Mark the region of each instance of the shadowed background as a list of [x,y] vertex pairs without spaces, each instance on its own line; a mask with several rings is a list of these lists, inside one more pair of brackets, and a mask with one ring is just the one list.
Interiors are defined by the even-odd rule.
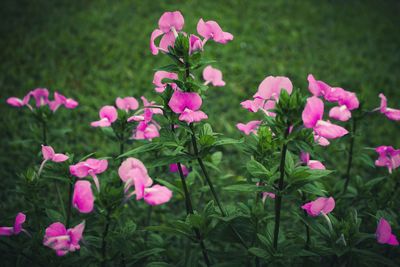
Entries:
[[[154,68],[167,64],[167,57],[153,56],[149,50],[149,38],[161,14],[166,11],[180,10],[185,18],[185,31],[194,33],[198,19],[216,20],[224,30],[232,33],[236,38],[225,46],[209,42],[205,49],[206,58],[218,60],[213,66],[222,70],[227,85],[222,88],[210,88],[204,108],[215,130],[233,138],[240,136],[235,127],[236,123],[257,117],[240,108],[240,102],[251,97],[264,77],[270,75],[288,76],[296,88],[307,90],[307,74],[313,73],[316,78],[357,93],[366,103],[364,108],[371,109],[379,106],[378,94],[383,91],[389,99],[389,106],[400,108],[400,8],[400,3],[396,1],[219,1],[212,0],[188,1],[21,1],[2,0],[0,6],[0,89],[1,134],[0,175],[0,192],[13,187],[18,174],[28,166],[41,160],[31,156],[39,151],[40,137],[28,113],[5,105],[5,99],[10,96],[23,97],[29,90],[39,87],[46,87],[78,100],[80,104],[77,110],[59,109],[50,125],[49,143],[59,152],[69,151],[82,155],[96,151],[98,156],[116,155],[118,148],[111,145],[98,129],[90,128],[89,123],[98,118],[97,112],[102,105],[113,104],[117,96],[145,96],[153,100],[158,100],[152,82]],[[370,117],[362,135],[368,146],[374,147],[385,144],[400,147],[399,123],[388,121],[384,116],[375,115]],[[244,161],[238,162],[237,149],[228,148],[224,164],[234,170],[240,168]],[[8,194],[0,194],[0,208],[4,210],[13,197]],[[337,169],[344,168],[334,162],[327,167]]]

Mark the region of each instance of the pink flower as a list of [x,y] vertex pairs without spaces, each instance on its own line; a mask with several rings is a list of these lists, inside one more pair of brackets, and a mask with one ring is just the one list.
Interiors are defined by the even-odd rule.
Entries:
[[27,233],[26,230],[22,228],[22,226],[26,219],[26,215],[23,213],[19,212],[16,217],[15,219],[14,226],[12,227],[5,227],[7,226],[0,227],[0,236],[6,236],[17,235],[22,231],[26,233]]
[[380,111],[383,114],[388,118],[391,120],[395,120],[396,121],[400,120],[400,110],[398,109],[388,108],[387,105],[387,99],[384,94],[380,93],[379,96],[381,98]]
[[80,212],[83,213],[88,213],[92,212],[94,205],[94,198],[90,182],[83,180],[76,182],[74,187],[73,198],[72,202],[74,207]]
[[274,193],[268,192],[262,192],[262,200],[264,204],[267,198],[275,199],[276,195]]
[[309,74],[307,78],[309,83],[309,87],[308,88],[311,93],[315,96],[320,97],[318,96],[323,96],[328,93],[331,89],[331,86],[322,81],[317,81],[312,74]]
[[209,117],[205,113],[199,110],[202,104],[202,100],[199,94],[192,92],[185,92],[175,91],[172,96],[168,104],[171,109],[174,113],[180,114],[179,120],[188,122],[186,123],[198,122],[204,119],[206,119]]
[[[184,19],[182,15],[178,10],[174,12],[165,12],[160,18],[158,24],[159,28],[154,30],[151,35],[150,42],[150,49],[153,55],[158,55],[159,50],[167,52],[169,46],[174,46],[175,39],[177,36],[177,32],[181,31],[184,25]],[[162,36],[158,47],[156,46],[155,41],[159,36]]]
[[204,38],[203,43],[203,47],[207,40],[212,40],[219,43],[224,44],[225,44],[229,41],[233,40],[233,36],[231,33],[225,32],[220,27],[217,22],[213,21],[208,21],[204,22],[204,20],[200,19],[197,25],[197,30],[198,34]]
[[257,134],[257,130],[259,126],[261,123],[261,121],[257,120],[253,120],[255,121],[251,121],[246,124],[240,123],[236,124],[236,127],[245,134],[248,135],[251,133],[256,134]]
[[331,197],[327,198],[323,197],[320,197],[315,200],[307,203],[302,206],[301,208],[305,210],[309,215],[314,217],[322,214],[326,215],[329,213],[334,209],[335,205],[335,200]]
[[301,152],[300,156],[301,162],[308,166],[311,169],[318,169],[322,170],[326,169],[325,167],[320,161],[316,160],[310,160],[310,154],[305,152]]
[[79,178],[83,178],[88,176],[92,177],[95,183],[97,190],[100,191],[100,186],[99,181],[97,175],[105,171],[108,167],[108,161],[104,159],[101,160],[90,158],[86,160],[70,166],[70,171],[71,175],[72,175]]
[[393,170],[400,166],[400,149],[395,149],[391,146],[380,146],[375,149],[375,151],[379,154],[379,158],[375,161],[375,165],[381,167],[387,167],[389,171],[389,173],[392,173],[392,169]]
[[[152,185],[153,183],[152,179],[149,176],[147,170],[144,165],[141,161],[135,158],[127,158],[121,165],[118,171],[118,173],[121,179],[125,184],[124,189],[125,194],[127,199],[136,194],[136,200],[144,199],[145,202],[151,205],[159,205],[167,202],[171,199],[172,195],[172,191],[166,187],[158,185]],[[135,189],[133,192],[129,193],[129,190],[133,185]]]
[[329,139],[333,139],[341,137],[349,132],[347,130],[340,126],[333,124],[328,121],[322,121],[324,110],[324,104],[320,98],[314,96],[307,99],[307,103],[304,110],[303,109],[302,117],[305,128],[312,128],[317,135]]
[[203,71],[203,78],[206,82],[205,81],[205,85],[207,85],[210,83],[214,86],[218,87],[225,86],[225,83],[222,79],[222,72],[219,70],[211,66],[207,66]]
[[260,98],[266,100],[278,100],[279,98],[280,93],[282,89],[286,90],[289,94],[291,94],[293,87],[293,86],[291,82],[287,77],[277,76],[276,77],[272,76],[267,76],[261,83],[258,88],[257,92],[254,96],[254,98]]
[[107,127],[111,126],[111,124],[117,120],[118,116],[118,114],[116,108],[113,106],[105,106],[101,108],[99,113],[100,119],[99,121],[95,121],[91,123],[91,126],[94,127]]
[[[162,81],[164,78],[173,79],[178,79],[178,75],[175,73],[164,71],[156,71],[154,75],[153,82],[154,85],[156,86],[155,89],[156,92],[160,93],[164,92],[165,89],[168,83],[162,83]],[[170,83],[171,87],[174,89],[178,88],[176,87],[178,86],[174,83]]]
[[132,137],[132,139],[139,140],[151,140],[160,136],[159,132],[159,128],[158,125],[151,123],[143,121],[140,121],[136,128]]
[[67,155],[59,153],[55,153],[54,149],[50,146],[48,146],[42,145],[42,150],[43,160],[41,164],[39,169],[38,174],[40,177],[40,173],[41,173],[44,166],[47,161],[57,162],[63,162],[67,160],[68,160],[69,157]]
[[[179,172],[178,165],[177,163],[172,163],[174,164],[170,164],[169,167],[170,172],[174,173]],[[185,177],[189,174],[189,170],[188,169],[185,165],[181,164],[180,163],[182,171],[182,172]]]
[[[260,108],[264,108],[265,102],[266,101],[260,98],[256,98],[252,100],[246,100],[242,102],[241,101],[241,106],[246,109],[250,111],[251,112],[257,112]],[[273,102],[271,101],[270,101],[268,102]]]
[[138,101],[133,97],[128,97],[122,98],[118,97],[116,100],[116,105],[118,109],[123,110],[127,112],[129,112],[129,110],[134,110],[138,109],[139,105]]
[[23,99],[20,99],[16,97],[12,97],[8,98],[6,102],[10,105],[14,107],[21,107],[26,106],[30,109],[33,110],[33,108],[29,105],[29,101],[31,96],[29,92]]
[[395,246],[397,246],[400,244],[399,243],[395,235],[393,233],[392,235],[392,230],[390,224],[383,218],[382,217],[379,221],[376,231],[376,234],[377,242],[381,244],[387,244]]
[[47,89],[45,88],[37,88],[30,92],[29,94],[34,97],[36,103],[36,107],[40,107],[48,104],[49,100],[48,99],[49,93]]
[[348,109],[346,105],[342,105],[342,106],[333,107],[329,112],[329,117],[334,119],[342,121],[346,121],[350,119],[351,117],[351,113],[349,109]]
[[195,52],[198,51],[202,51],[203,49],[203,43],[199,37],[193,34],[191,34],[189,38],[189,55],[191,55]]
[[71,98],[67,98],[61,94],[57,92],[54,92],[54,100],[52,101],[48,101],[49,106],[52,111],[54,112],[62,105],[63,105],[68,109],[72,109],[76,108],[79,104],[78,102]]
[[47,227],[45,233],[43,241],[43,245],[47,246],[56,251],[57,256],[63,256],[70,252],[73,252],[80,249],[79,243],[82,238],[83,233],[85,226],[85,221],[73,228],[67,230],[63,224],[59,222],[56,222]]

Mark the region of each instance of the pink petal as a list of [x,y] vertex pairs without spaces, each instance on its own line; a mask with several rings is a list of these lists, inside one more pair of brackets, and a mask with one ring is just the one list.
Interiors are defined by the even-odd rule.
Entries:
[[184,121],[188,123],[199,122],[208,118],[208,117],[203,111],[197,110],[199,111],[194,111],[189,109],[185,109],[181,114],[179,117],[179,120]]
[[327,168],[319,161],[315,160],[310,160],[307,165],[308,165],[310,169],[318,169],[323,170]]
[[69,157],[67,155],[59,153],[57,153],[53,156],[52,161],[57,162],[64,162],[64,161],[68,160]]
[[68,233],[71,239],[70,240],[70,241],[73,246],[77,246],[82,238],[84,229],[85,229],[85,221],[83,221],[83,222],[73,228],[69,229],[68,228]]
[[104,118],[102,119],[97,121],[91,122],[91,126],[94,127],[107,127],[111,126],[111,122],[106,118]]
[[385,244],[390,240],[392,234],[391,231],[392,231],[391,228],[390,224],[383,218],[381,218],[378,224],[376,231],[376,235],[378,243]]
[[118,174],[122,181],[126,182],[130,179],[135,179],[138,177],[143,178],[145,181],[144,185],[149,186],[152,184],[152,181],[148,174],[148,172],[144,164],[139,160],[135,158],[131,157],[123,161],[118,170]]
[[42,153],[44,160],[52,160],[52,158],[53,158],[55,154],[54,149],[50,146],[48,146],[42,145]]
[[16,107],[20,107],[24,106],[24,104],[22,100],[16,97],[11,97],[7,99],[6,102],[10,105]]
[[184,18],[180,12],[179,11],[176,11],[172,12],[165,12],[160,18],[158,23],[160,30],[164,32],[165,33],[167,33],[171,31],[172,27],[177,31],[181,31],[184,25]]
[[322,211],[324,214],[328,214],[328,213],[332,212],[335,207],[335,201],[333,197],[330,197],[326,199],[325,204],[322,210]]
[[271,76],[267,76],[261,83],[258,88],[258,89],[257,93],[253,96],[256,98],[261,98],[265,100],[269,100],[272,99],[276,100],[279,98],[280,92],[282,89],[287,91],[290,95],[291,94],[293,87],[293,86],[290,80],[286,77],[278,76],[277,77]]
[[155,39],[162,35],[164,33],[161,30],[157,29],[156,29],[152,32],[150,40],[150,48],[151,52],[153,55],[157,55],[159,51],[158,47],[155,44]]
[[305,127],[308,128],[314,128],[318,121],[322,119],[324,110],[324,105],[322,101],[322,100],[317,97],[314,96],[307,99],[307,102],[302,114],[302,119]]
[[0,236],[12,236],[14,234],[14,230],[13,227],[0,227]]
[[264,100],[260,98],[257,98],[253,100],[248,100],[241,102],[241,106],[246,109],[250,111],[251,112],[257,112],[260,108],[264,106],[265,100]]
[[26,215],[23,213],[19,212],[16,217],[15,220],[14,227],[13,231],[14,229],[14,234],[19,234],[22,230],[22,225],[25,221],[26,219]]
[[207,66],[203,71],[203,79],[207,82],[212,83],[213,86],[224,86],[225,84],[225,83],[222,79],[222,73],[220,70],[216,69],[211,66]]
[[144,199],[149,205],[160,205],[165,203],[169,201],[172,197],[172,191],[166,187],[157,184],[150,188],[146,188],[145,190]]
[[105,106],[101,108],[99,114],[100,118],[102,119],[106,118],[110,123],[112,123],[117,120],[118,116],[118,114],[116,108],[113,106]]
[[[174,163],[169,165],[170,172],[176,173],[179,172],[178,165],[177,163]],[[189,174],[189,170],[188,169],[185,165],[181,164],[181,167],[183,175],[186,176]]]
[[165,34],[164,34],[161,39],[160,42],[159,47],[164,50],[167,51],[169,46],[174,47],[175,39],[176,39],[173,32],[169,32]]
[[94,205],[94,198],[90,182],[88,181],[82,180],[76,182],[74,188],[73,196],[73,200],[72,201],[75,208],[81,213],[88,213],[92,212]]
[[325,121],[319,120],[314,128],[315,133],[318,135],[328,139],[333,139],[341,137],[349,133],[348,132],[345,128],[331,123],[327,121]]
[[349,109],[348,109],[346,105],[343,105],[339,107],[334,107],[330,110],[329,115],[329,117],[334,119],[342,121],[346,121],[350,119],[351,117],[351,113]]
[[191,56],[194,52],[198,51],[202,51],[203,49],[203,43],[199,37],[193,34],[191,34],[189,38],[189,53]]
[[172,96],[168,104],[172,111],[179,114],[183,112],[186,108],[187,109],[194,111],[199,110],[202,104],[202,100],[199,94],[192,92],[187,92],[175,91]]
[[261,123],[261,121],[257,120],[253,121],[251,121],[246,124],[240,123],[237,124],[236,127],[245,134],[248,135],[251,133],[256,133],[257,131],[257,129]]

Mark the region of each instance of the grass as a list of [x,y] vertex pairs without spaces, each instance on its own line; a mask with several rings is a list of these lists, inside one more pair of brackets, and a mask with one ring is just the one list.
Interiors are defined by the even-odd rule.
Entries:
[[[152,84],[153,69],[166,63],[166,57],[152,56],[148,47],[150,33],[156,27],[159,16],[166,10],[181,10],[185,17],[185,31],[193,32],[199,18],[213,19],[219,22],[223,29],[234,34],[234,41],[226,45],[209,44],[205,55],[218,61],[214,66],[222,69],[227,87],[210,89],[204,110],[210,115],[210,121],[216,130],[230,136],[239,136],[235,127],[236,122],[248,120],[255,117],[240,108],[239,102],[253,95],[259,83],[268,75],[284,75],[290,77],[296,87],[307,89],[307,73],[313,73],[317,78],[358,93],[366,102],[366,107],[370,109],[379,106],[378,93],[383,92],[389,97],[389,106],[400,107],[400,92],[397,88],[400,83],[400,3],[396,1],[238,1],[65,1],[17,1],[5,0],[0,3],[0,41],[1,133],[0,176],[2,180],[0,187],[1,193],[15,185],[16,175],[28,165],[39,161],[31,156],[39,150],[39,136],[31,137],[38,130],[31,126],[28,115],[5,105],[5,99],[10,96],[23,96],[27,91],[37,87],[48,87],[80,101],[80,108],[72,111],[62,110],[57,111],[57,120],[51,125],[50,142],[58,151],[69,151],[82,155],[95,151],[100,155],[117,154],[118,147],[111,147],[99,130],[90,127],[89,123],[97,118],[98,109],[105,104],[111,104],[117,96],[132,95],[136,97],[144,95],[151,99],[156,99]],[[399,124],[387,120],[382,116],[373,116],[364,129],[367,146],[373,147],[383,144],[390,144],[400,147]],[[0,209],[6,209],[11,197],[2,193]],[[237,169],[234,156],[225,159],[225,164]],[[234,155],[238,152],[230,147],[229,154]]]

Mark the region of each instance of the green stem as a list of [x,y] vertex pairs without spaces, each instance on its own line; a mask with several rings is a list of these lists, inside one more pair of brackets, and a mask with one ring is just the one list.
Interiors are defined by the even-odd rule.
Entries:
[[72,180],[71,182],[70,180],[69,189],[68,197],[67,210],[66,226],[67,230],[70,226],[72,211],[72,205],[73,191],[73,187],[75,182],[75,178],[71,178]]
[[343,193],[346,193],[350,180],[350,176],[352,165],[353,157],[353,153],[354,143],[356,131],[356,120],[354,117],[352,120],[352,132],[350,137],[349,154],[347,168],[345,176],[345,182],[343,190]]
[[[227,217],[227,214],[221,202],[210,178],[206,169],[203,161],[199,154],[199,151],[197,145],[194,129],[192,124],[190,124],[190,128],[192,132],[191,135],[192,143],[195,155],[199,164],[203,174],[212,194],[223,217]],[[229,225],[229,226],[241,244],[247,249],[248,247],[245,242],[244,240],[235,228],[231,225]]]
[[282,145],[281,154],[280,164],[279,168],[280,176],[278,183],[278,193],[275,200],[275,218],[274,233],[273,246],[276,251],[278,248],[278,241],[280,226],[281,209],[282,203],[282,192],[284,184],[285,169],[285,165],[287,149],[287,136],[289,135],[290,127],[287,127],[284,138],[284,144]]

